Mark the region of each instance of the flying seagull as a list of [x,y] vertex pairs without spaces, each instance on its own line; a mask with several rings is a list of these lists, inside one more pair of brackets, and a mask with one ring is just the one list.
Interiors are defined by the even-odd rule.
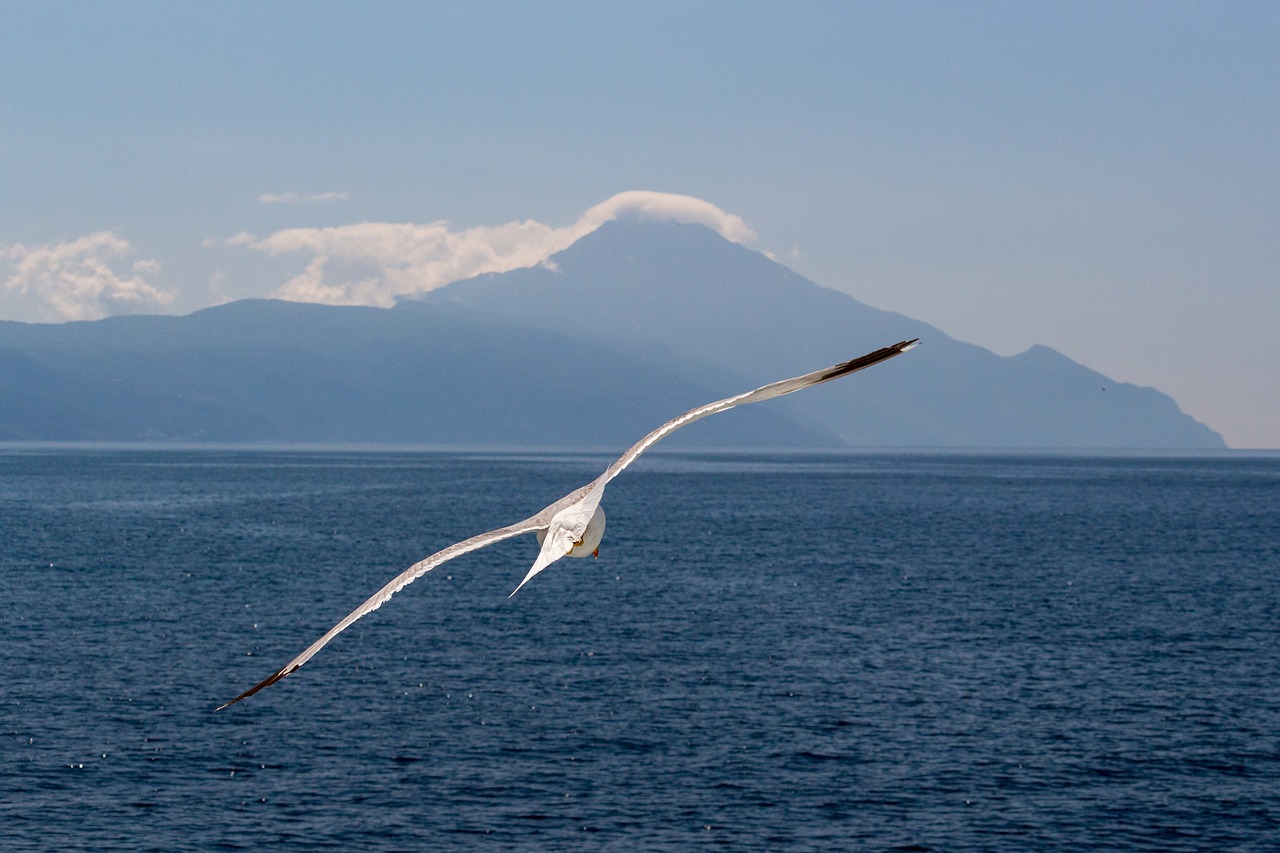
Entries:
[[670,433],[697,420],[741,405],[758,402],[787,394],[859,371],[915,348],[919,338],[900,342],[846,362],[800,376],[775,382],[753,390],[695,408],[663,424],[631,447],[595,480],[563,497],[526,519],[458,542],[410,566],[283,667],[258,684],[216,709],[221,710],[283,679],[307,662],[337,635],[359,619],[380,607],[397,592],[427,572],[458,556],[515,536],[531,532],[537,535],[541,552],[511,596],[550,564],[565,556],[582,557],[596,554],[605,529],[605,515],[600,503],[606,485],[647,449]]

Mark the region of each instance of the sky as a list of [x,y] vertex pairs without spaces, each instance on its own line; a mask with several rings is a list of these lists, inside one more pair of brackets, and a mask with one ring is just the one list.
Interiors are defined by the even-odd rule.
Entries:
[[704,223],[815,281],[1007,356],[1042,343],[1116,380],[1159,388],[1238,448],[1280,448],[1280,50],[1280,4],[1217,2],[637,2],[633,3],[147,2],[0,3],[0,319],[50,323],[140,312],[183,313],[249,296],[378,305],[473,274],[536,264],[610,217],[635,213]]

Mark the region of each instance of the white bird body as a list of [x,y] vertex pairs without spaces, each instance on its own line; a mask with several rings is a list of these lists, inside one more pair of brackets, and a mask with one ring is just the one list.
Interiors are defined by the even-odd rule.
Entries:
[[[597,506],[579,540],[572,539],[572,532],[562,523],[558,529],[563,531],[564,542],[547,547],[546,542],[550,529],[536,531],[537,541],[541,549],[552,555],[565,545],[564,540],[569,542],[569,549],[563,556],[579,558],[590,556],[598,556],[598,549],[604,534],[606,521],[603,506]],[[531,570],[520,586],[527,582],[535,573]],[[550,556],[547,566],[555,560],[554,556]],[[554,518],[551,527],[557,526]],[[519,585],[511,594],[519,590]]]
[[258,684],[218,708],[225,708],[286,677],[304,664],[331,640],[357,620],[380,607],[398,591],[432,569],[463,554],[524,533],[536,532],[540,548],[537,558],[512,595],[548,566],[565,556],[584,557],[596,553],[605,530],[605,516],[600,504],[606,485],[652,445],[670,433],[699,419],[737,406],[773,398],[841,377],[881,362],[914,348],[918,338],[889,346],[852,360],[801,376],[783,380],[693,409],[663,424],[631,447],[593,481],[561,498],[525,520],[481,534],[454,544],[414,564],[392,580],[282,668]]

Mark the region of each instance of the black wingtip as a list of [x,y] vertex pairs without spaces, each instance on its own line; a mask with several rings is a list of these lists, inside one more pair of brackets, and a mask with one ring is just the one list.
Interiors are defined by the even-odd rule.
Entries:
[[237,703],[261,690],[281,680],[294,670],[286,668],[278,671],[269,677],[248,690],[214,709],[214,713]]
[[905,340],[835,366],[827,374],[823,376],[821,381],[827,381],[869,367],[905,352],[917,346],[920,341],[919,337],[909,340]]

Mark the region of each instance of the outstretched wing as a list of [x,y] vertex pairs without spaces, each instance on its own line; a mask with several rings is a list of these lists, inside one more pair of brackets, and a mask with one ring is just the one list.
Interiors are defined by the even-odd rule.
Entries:
[[918,338],[889,346],[855,359],[804,375],[771,383],[754,390],[695,408],[667,422],[651,432],[629,449],[592,483],[566,496],[530,518],[516,524],[490,531],[455,544],[414,564],[391,581],[304,651],[268,678],[216,709],[221,710],[286,677],[304,664],[337,635],[363,616],[377,609],[402,588],[437,566],[462,554],[523,533],[550,528],[541,553],[520,587],[542,569],[567,553],[574,537],[580,537],[600,501],[606,484],[619,474],[644,451],[673,431],[704,417],[742,405],[774,398],[841,377],[889,359],[916,346]]
[[401,589],[432,569],[456,557],[508,538],[547,527],[545,511],[516,524],[496,529],[462,541],[448,547],[414,564],[397,576],[282,668],[258,684],[216,709],[221,710],[279,681],[302,666],[336,636],[356,621],[380,607]]
[[687,411],[640,439],[592,482],[575,494],[569,494],[551,508],[557,508],[537,560],[513,592],[512,597],[538,573],[564,556],[581,536],[604,495],[604,487],[642,453],[671,433],[706,416],[751,403],[767,400],[849,375],[909,350],[921,341],[918,337],[851,360],[798,377],[786,379]]
[[919,338],[900,342],[846,362],[800,376],[775,382],[744,393],[695,408],[667,422],[651,432],[625,452],[592,485],[592,491],[602,492],[605,485],[619,474],[649,447],[676,430],[707,416],[739,406],[771,399],[845,376],[892,358],[917,346]]
[[889,346],[855,359],[801,376],[772,383],[748,392],[701,406],[672,419],[651,432],[630,448],[593,482],[548,508],[555,511],[550,521],[548,532],[537,559],[512,595],[550,564],[565,556],[581,536],[601,500],[605,486],[648,448],[672,432],[701,418],[742,405],[774,398],[841,377],[891,358],[916,346],[919,339],[912,339]]

